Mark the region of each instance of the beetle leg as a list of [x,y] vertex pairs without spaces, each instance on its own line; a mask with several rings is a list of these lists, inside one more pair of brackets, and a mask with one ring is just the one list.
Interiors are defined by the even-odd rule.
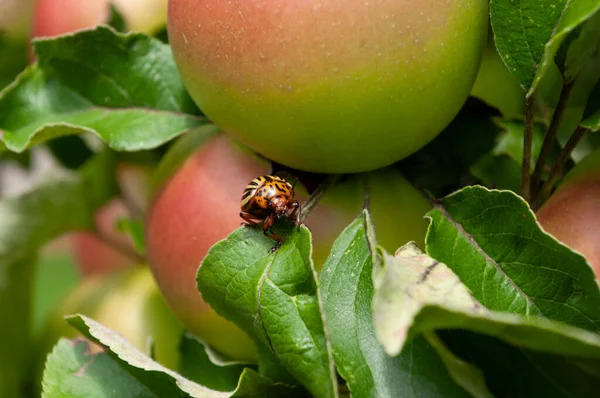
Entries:
[[269,250],[269,254],[275,251],[280,247],[283,242],[283,239],[278,234],[272,233],[271,234],[271,229],[274,223],[275,218],[275,214],[270,214],[265,220],[263,226],[264,234],[271,239],[275,240],[277,242],[275,246],[274,246]]
[[290,219],[294,218],[294,222],[298,225],[298,230],[302,224],[301,219],[301,212],[302,210],[300,205],[298,201],[297,200],[293,200],[288,206],[288,208],[292,208],[290,212],[289,213],[289,217]]
[[257,219],[252,214],[245,212],[240,212],[240,217],[247,222],[242,222],[241,225],[247,226],[254,227],[258,226],[258,224],[255,220]]

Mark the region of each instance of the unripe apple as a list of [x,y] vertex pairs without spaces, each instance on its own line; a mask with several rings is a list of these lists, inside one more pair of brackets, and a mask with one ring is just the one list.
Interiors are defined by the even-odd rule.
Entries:
[[498,108],[504,117],[511,117],[524,114],[525,100],[525,92],[520,86],[518,81],[510,71],[503,61],[496,49],[491,31],[488,37],[488,44],[485,50],[477,77],[471,91],[471,95],[480,99],[492,106]]
[[[221,318],[204,302],[197,290],[195,278],[199,266],[210,247],[239,227],[242,220],[239,215],[242,192],[247,184],[256,177],[270,172],[270,165],[247,150],[222,133],[212,138],[190,156],[165,184],[153,201],[146,223],[148,261],[164,296],[175,312],[191,331],[216,348],[234,358],[255,359],[254,345],[237,327]],[[313,260],[319,269],[328,255],[334,240],[353,219],[359,216],[363,201],[363,182],[367,179],[371,194],[371,207],[378,240],[386,249],[393,251],[410,240],[423,241],[427,225],[423,217],[431,205],[398,172],[390,168],[362,175],[351,175],[329,190],[310,214],[306,222],[313,235]],[[299,183],[296,197],[303,203],[307,197]]]
[[594,269],[598,279],[600,279],[600,149],[586,156],[566,177],[559,187],[537,213],[538,220],[545,230],[559,240],[585,256],[587,260]]
[[[152,341],[156,360],[165,366],[175,370],[179,365],[179,344],[184,330],[182,325],[170,310],[164,301],[148,268],[140,266],[132,269],[123,270],[109,275],[94,276],[83,279],[77,287],[68,294],[49,319],[40,342],[40,350],[45,353],[49,352],[60,337],[74,338],[81,335],[63,319],[65,315],[82,314],[119,333],[144,353],[148,351],[150,341]],[[43,368],[42,363],[38,364],[40,375]]]
[[168,33],[174,56],[186,87],[202,111],[225,131],[233,135],[257,152],[270,159],[299,170],[329,173],[361,172],[389,165],[413,153],[439,134],[457,113],[468,96],[476,76],[487,35],[488,2],[480,0],[335,0],[325,1],[169,0]]

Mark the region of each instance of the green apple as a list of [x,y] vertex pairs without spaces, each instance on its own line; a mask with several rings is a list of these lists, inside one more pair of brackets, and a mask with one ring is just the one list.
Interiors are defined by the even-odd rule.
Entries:
[[559,187],[537,213],[538,220],[546,231],[567,245],[584,255],[594,269],[598,279],[600,278],[600,148],[585,157],[565,178]]
[[[210,248],[240,226],[242,220],[239,215],[242,194],[247,184],[256,177],[270,172],[270,164],[252,153],[225,135],[220,134],[203,143],[166,181],[154,199],[146,219],[146,240],[149,263],[160,288],[168,303],[189,330],[222,352],[236,359],[256,360],[255,345],[238,327],[218,316],[205,302],[197,290],[195,277],[200,264]],[[349,175],[328,191],[305,221],[313,235],[313,259],[319,269],[329,254],[334,241],[347,225],[360,215],[363,201],[363,181],[368,180],[373,218],[378,240],[385,248],[393,252],[411,239],[423,243],[427,225],[423,217],[431,205],[396,170],[388,168],[361,175]],[[296,197],[303,204],[307,197],[299,182]]]
[[471,91],[471,95],[480,99],[492,106],[498,108],[505,117],[511,117],[524,114],[525,100],[525,92],[503,61],[496,49],[493,38],[493,34],[490,31],[488,42],[475,83]]
[[180,73],[189,92],[204,113],[225,131],[234,136],[265,157],[298,170],[329,173],[363,172],[389,165],[413,153],[435,137],[455,116],[468,96],[475,79],[487,37],[488,19],[488,2],[479,0],[385,0],[275,1],[169,0],[168,17],[169,38]]

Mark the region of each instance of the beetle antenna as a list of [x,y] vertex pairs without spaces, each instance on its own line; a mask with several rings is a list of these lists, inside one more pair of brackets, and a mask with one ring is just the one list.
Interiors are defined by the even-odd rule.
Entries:
[[295,186],[298,181],[298,177],[297,179],[296,177],[292,185],[292,193],[294,193]]

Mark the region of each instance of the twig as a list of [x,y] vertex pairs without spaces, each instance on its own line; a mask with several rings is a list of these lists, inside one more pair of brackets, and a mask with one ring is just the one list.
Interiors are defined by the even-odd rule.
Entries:
[[520,186],[521,195],[525,200],[529,202],[531,197],[531,191],[530,170],[532,146],[533,125],[534,111],[535,105],[534,96],[531,95],[526,97],[525,114],[525,123],[523,147],[523,155],[521,173],[521,188]]
[[130,258],[138,263],[142,263],[146,261],[140,254],[129,246],[107,236],[98,231],[94,231],[93,233],[95,237],[112,248]]
[[535,212],[543,204],[549,195],[558,179],[563,173],[564,167],[570,158],[572,152],[583,137],[589,130],[589,129],[582,126],[579,126],[572,135],[561,152],[556,162],[550,172],[549,178],[540,190],[532,205],[532,208]]
[[304,222],[313,208],[318,202],[328,189],[336,183],[341,176],[342,175],[330,175],[317,187],[306,202],[302,207],[302,213],[300,221]]
[[559,101],[555,110],[549,127],[546,133],[542,147],[533,173],[531,177],[530,189],[532,198],[535,197],[540,187],[541,175],[556,139],[557,132],[559,127],[568,102],[569,96],[575,83],[571,82],[563,84],[560,95]]

